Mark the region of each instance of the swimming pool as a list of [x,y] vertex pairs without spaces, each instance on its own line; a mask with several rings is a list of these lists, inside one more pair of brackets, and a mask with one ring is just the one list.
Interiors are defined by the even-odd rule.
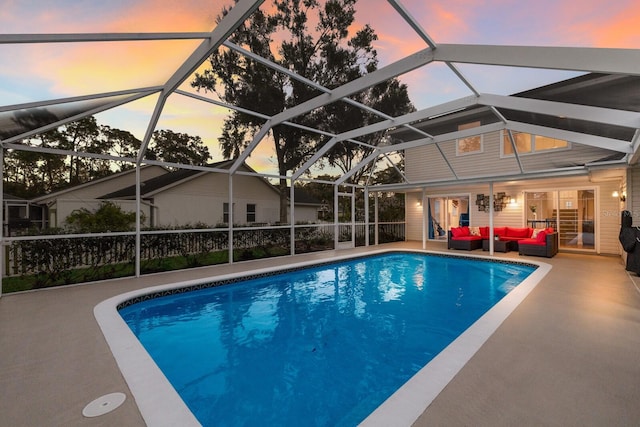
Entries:
[[[191,292],[156,289],[150,294],[122,298],[117,306],[151,356],[200,422],[205,425],[286,425],[291,424],[356,425],[449,344],[534,270],[535,266],[482,261],[452,256],[445,257],[422,253],[391,252],[319,266],[298,267],[284,274],[262,272],[250,280],[237,283],[238,277],[222,279],[226,286],[209,287],[199,283],[186,286]],[[384,404],[373,419],[384,419]],[[437,324],[434,318],[449,319]],[[484,286],[479,277],[489,278]]]

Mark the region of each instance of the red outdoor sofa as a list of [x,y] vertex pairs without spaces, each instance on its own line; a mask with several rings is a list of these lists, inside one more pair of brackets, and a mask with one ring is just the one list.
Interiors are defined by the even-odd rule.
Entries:
[[[508,246],[509,250],[518,250],[521,255],[530,255],[552,257],[558,252],[558,233],[551,228],[543,229],[535,229],[528,227],[521,228],[513,227],[494,227],[493,231],[494,239],[497,235],[499,240],[508,242]],[[463,226],[461,227],[454,227],[448,231],[448,249],[473,250],[482,248],[484,240],[490,239],[489,232],[489,227],[471,227]]]

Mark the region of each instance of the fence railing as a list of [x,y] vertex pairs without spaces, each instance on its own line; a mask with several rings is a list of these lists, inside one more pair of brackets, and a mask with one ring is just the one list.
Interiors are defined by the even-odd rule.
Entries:
[[[5,276],[17,276],[43,273],[56,276],[67,270],[83,268],[97,268],[108,265],[135,263],[135,233],[111,233],[99,235],[54,235],[8,239],[8,244],[5,248]],[[158,230],[142,231],[140,238],[140,257],[143,267],[157,260],[178,257],[189,258],[191,267],[207,262],[198,259],[210,253],[229,251],[230,229],[187,230]],[[286,226],[272,227],[233,228],[234,261],[266,256],[291,254],[291,226]],[[294,226],[294,254],[334,249],[334,235],[336,228],[334,224],[307,224]],[[378,242],[382,243],[405,240],[405,223],[378,223]],[[363,222],[355,225],[355,246],[364,246],[366,226]],[[338,224],[339,241],[351,241],[352,224]],[[369,224],[369,245],[375,244],[375,224]]]

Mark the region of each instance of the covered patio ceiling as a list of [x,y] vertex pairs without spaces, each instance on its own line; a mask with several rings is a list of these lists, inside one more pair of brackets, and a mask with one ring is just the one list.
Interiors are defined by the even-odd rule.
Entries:
[[[241,111],[264,119],[264,124],[230,169],[215,172],[234,174],[243,162],[253,156],[272,128],[278,125],[295,126],[324,135],[330,139],[311,158],[284,177],[293,180],[305,179],[307,173],[337,144],[372,144],[367,137],[380,131],[389,133],[385,143],[375,145],[373,152],[332,183],[337,185],[348,184],[357,171],[372,162],[397,162],[390,154],[427,144],[436,144],[480,133],[501,130],[530,133],[592,146],[610,151],[611,155],[598,162],[578,167],[610,166],[625,167],[638,162],[640,138],[640,49],[580,47],[492,45],[437,43],[428,33],[430,22],[419,22],[400,1],[388,0],[388,7],[406,26],[406,37],[420,40],[423,47],[413,53],[383,65],[379,69],[336,88],[329,89],[296,74],[229,41],[229,35],[264,3],[258,0],[240,0],[212,31],[25,34],[0,34],[0,45],[20,49],[26,45],[59,49],[66,46],[93,43],[113,45],[143,42],[185,42],[185,59],[175,66],[168,77],[153,76],[161,81],[156,85],[134,86],[112,91],[96,87],[92,93],[54,99],[45,99],[0,106],[0,140],[4,149],[37,151],[63,155],[78,155],[75,151],[46,148],[35,145],[24,145],[21,141],[79,119],[126,106],[142,99],[156,97],[142,136],[142,147],[136,158],[123,159],[138,164],[164,164],[145,157],[146,150],[171,97],[177,95],[210,106],[222,107],[230,111],[240,108],[190,89],[189,84],[194,74],[214,51],[222,47],[235,51],[321,92],[318,96],[270,116],[246,109]],[[445,67],[465,89],[468,95],[424,107],[405,115],[393,117],[351,99],[352,95],[388,79],[401,78],[417,70],[428,70],[439,65]],[[509,95],[482,92],[475,83],[480,77],[474,73],[487,73],[487,66],[544,70],[571,71],[574,77]],[[376,123],[341,133],[330,133],[296,124],[295,119],[334,102],[345,102],[376,114],[380,119]],[[456,125],[471,117],[481,122],[481,127],[459,131]],[[92,153],[80,153],[88,157],[124,160],[116,156]],[[389,187],[399,188],[430,183],[411,183],[404,180]],[[566,170],[567,165],[550,165],[549,172]],[[201,165],[170,165],[190,169],[208,169]],[[519,176],[526,178],[530,172],[521,168]],[[278,174],[263,173],[270,178],[284,178]],[[467,63],[481,68],[464,68]],[[438,86],[437,79],[429,85]],[[442,151],[442,161],[448,161]]]

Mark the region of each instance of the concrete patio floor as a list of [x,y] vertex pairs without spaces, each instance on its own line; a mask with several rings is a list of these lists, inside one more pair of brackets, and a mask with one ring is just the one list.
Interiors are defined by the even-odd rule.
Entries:
[[[416,426],[584,425],[638,425],[640,413],[640,304],[639,277],[627,273],[619,257],[559,253],[554,259],[534,258],[553,265],[553,269],[497,330],[416,422]],[[138,288],[254,269],[300,261],[331,258],[337,251],[255,261],[126,279],[17,294],[7,294],[0,298],[0,415],[0,426],[145,426],[142,417],[93,315],[94,306],[109,297]],[[125,403],[113,412],[94,418],[83,418],[82,411],[86,404],[98,397],[113,392],[124,392],[127,396]],[[417,242],[380,246],[375,248],[421,248]],[[444,250],[442,243],[431,243],[427,250]],[[338,253],[363,253],[366,247]],[[495,256],[520,258],[516,252]]]

